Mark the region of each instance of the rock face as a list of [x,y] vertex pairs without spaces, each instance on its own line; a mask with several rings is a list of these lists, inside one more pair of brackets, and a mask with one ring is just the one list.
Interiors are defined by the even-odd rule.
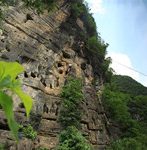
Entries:
[[[23,81],[23,90],[33,98],[34,102],[33,108],[30,120],[26,119],[24,108],[20,107],[20,102],[15,97],[15,110],[16,118],[20,123],[25,124],[29,122],[33,122],[38,134],[37,138],[33,141],[22,137],[18,144],[12,139],[2,110],[0,110],[0,143],[5,145],[7,150],[31,150],[40,147],[51,149],[55,148],[58,143],[58,135],[61,129],[58,122],[58,118],[60,107],[60,94],[62,87],[66,81],[67,77],[71,75],[82,78],[84,83],[84,89],[85,101],[82,105],[83,111],[82,122],[81,120],[83,134],[90,142],[96,150],[100,150],[105,148],[109,141],[106,125],[107,121],[101,102],[96,93],[97,93],[91,83],[94,77],[92,66],[87,61],[82,51],[83,43],[82,42],[77,43],[78,47],[77,49],[73,48],[75,41],[75,37],[64,31],[64,28],[61,28],[61,25],[65,24],[70,17],[69,4],[62,0],[58,0],[55,10],[49,13],[45,12],[39,16],[31,9],[26,8],[22,5],[15,7],[10,7],[3,22],[3,30],[0,36],[0,60],[11,61],[18,61],[24,66],[26,71],[18,77]],[[82,31],[84,24],[79,18],[76,23]]]

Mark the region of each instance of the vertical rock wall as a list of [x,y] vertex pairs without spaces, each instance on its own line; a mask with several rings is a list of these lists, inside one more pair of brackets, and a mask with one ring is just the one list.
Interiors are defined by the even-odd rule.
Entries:
[[[102,105],[96,93],[97,93],[91,83],[94,77],[92,66],[87,63],[87,59],[82,56],[82,43],[75,43],[78,45],[78,49],[73,49],[73,45],[76,38],[59,27],[66,22],[70,16],[69,4],[59,0],[55,10],[49,13],[44,12],[44,14],[38,15],[32,9],[24,8],[21,4],[17,7],[10,7],[3,23],[3,30],[0,36],[0,60],[11,61],[18,61],[24,66],[26,71],[18,77],[23,81],[23,90],[33,98],[33,108],[30,120],[26,119],[24,108],[20,106],[20,102],[15,96],[14,99],[16,119],[21,123],[26,124],[29,122],[33,123],[34,127],[37,129],[38,135],[35,141],[32,141],[22,137],[18,144],[11,138],[10,133],[6,124],[6,120],[2,110],[0,110],[0,142],[6,145],[8,149],[28,150],[37,149],[37,147],[42,147],[52,149],[58,144],[58,135],[60,131],[60,126],[58,122],[58,118],[60,107],[60,92],[68,76],[73,75],[82,78],[85,85],[83,90],[85,96],[85,100],[82,105],[83,113],[81,124],[82,124],[82,132],[91,143],[96,150],[104,149],[109,141],[109,139],[106,127],[106,119]],[[83,30],[83,23],[79,18],[76,24]]]

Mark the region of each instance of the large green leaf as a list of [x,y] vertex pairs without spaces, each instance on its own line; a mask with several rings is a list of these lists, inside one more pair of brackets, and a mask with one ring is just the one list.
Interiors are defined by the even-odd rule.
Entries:
[[8,77],[4,77],[1,81],[0,79],[0,89],[11,87],[9,86],[12,84],[11,77],[10,76],[6,76]]
[[19,81],[20,80],[16,80],[17,75],[23,72],[24,70],[24,69],[21,65],[16,62],[6,62],[0,61],[0,103],[5,111],[6,117],[8,120],[8,124],[13,133],[17,140],[17,138],[18,126],[14,119],[13,107],[13,103],[12,98],[5,94],[3,91],[8,90],[9,90],[17,94],[20,98],[24,105],[26,109],[26,113],[28,117],[32,107],[32,101],[31,97],[24,93],[21,89],[21,85]]
[[29,116],[29,114],[31,110],[33,102],[32,103],[32,98],[28,95],[24,93],[21,89],[21,88],[18,87],[14,89],[14,92],[19,96],[25,107],[27,116]]
[[19,128],[17,123],[14,118],[13,107],[13,102],[11,98],[12,97],[10,97],[4,93],[0,91],[0,103],[3,108],[4,112],[5,112],[6,118],[7,118],[9,127],[13,133],[13,135],[14,135],[17,140],[18,138],[18,130]]
[[10,76],[12,81],[13,80],[17,77],[17,75],[23,72],[24,70],[23,66],[16,62],[8,62],[0,61],[0,80],[1,80],[6,77],[9,76]]
[[1,80],[4,73],[4,69],[5,70],[3,65],[1,61],[0,63],[0,80]]
[[7,76],[3,78],[0,82],[0,90],[3,90],[7,88],[13,91],[14,88],[21,87],[21,84],[19,80],[15,80],[11,81],[11,77],[9,76]]

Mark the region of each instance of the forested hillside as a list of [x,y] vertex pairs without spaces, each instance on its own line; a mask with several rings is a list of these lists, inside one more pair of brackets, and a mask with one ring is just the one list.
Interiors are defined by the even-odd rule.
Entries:
[[133,95],[147,95],[147,87],[144,87],[143,85],[136,81],[132,78],[128,76],[116,75],[115,74],[112,78],[112,82],[113,86],[115,86],[118,91]]
[[105,88],[103,95],[103,101],[107,115],[110,121],[110,125],[109,128],[112,141],[111,146],[107,149],[118,150],[146,150],[147,148],[147,115],[146,117],[147,111],[147,88],[142,85],[130,77],[127,76],[113,75],[111,83],[106,85]]

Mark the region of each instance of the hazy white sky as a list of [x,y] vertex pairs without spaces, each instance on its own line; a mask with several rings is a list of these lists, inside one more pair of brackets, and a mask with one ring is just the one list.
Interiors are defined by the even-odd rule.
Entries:
[[124,66],[128,66],[129,68],[133,68],[147,75],[147,14],[147,0],[85,0],[89,3],[89,7],[90,7],[97,24],[98,32],[100,32],[102,38],[108,43],[109,43],[108,51],[108,55],[111,56],[113,61],[112,66],[114,70],[115,70],[117,74],[128,75],[132,77],[136,80],[140,82],[144,85],[147,86],[147,76],[144,76],[134,71],[129,69]]

